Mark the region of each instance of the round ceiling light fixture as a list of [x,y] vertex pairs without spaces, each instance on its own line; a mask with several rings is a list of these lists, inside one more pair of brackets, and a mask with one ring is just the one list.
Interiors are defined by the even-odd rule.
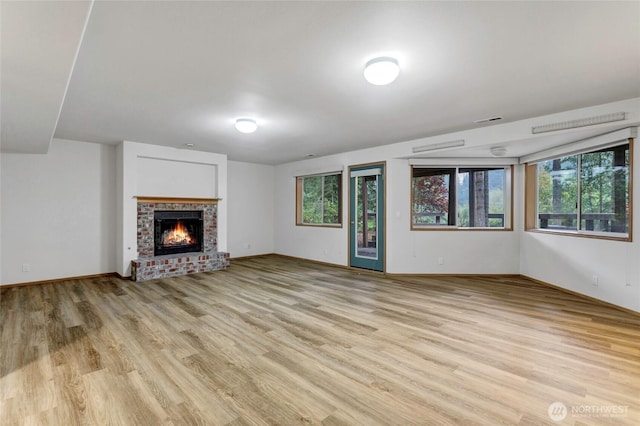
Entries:
[[257,125],[256,121],[254,119],[246,118],[240,118],[236,120],[235,124],[235,128],[239,131],[243,133],[252,133],[256,131],[258,126]]
[[387,85],[394,81],[399,76],[400,68],[397,59],[390,57],[378,57],[368,61],[365,67],[364,74],[365,79],[370,83],[374,85]]
[[500,157],[504,156],[507,152],[507,149],[504,147],[491,147],[490,149],[490,153],[495,157]]

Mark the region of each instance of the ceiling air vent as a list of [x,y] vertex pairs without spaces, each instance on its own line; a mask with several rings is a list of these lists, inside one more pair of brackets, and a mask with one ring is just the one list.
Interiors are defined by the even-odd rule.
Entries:
[[455,141],[441,142],[423,146],[415,147],[411,148],[413,153],[417,153],[431,151],[444,149],[465,146],[465,140],[453,140]]
[[625,120],[625,112],[618,112],[609,114],[561,122],[537,126],[532,127],[532,133],[535,134],[555,131],[576,128],[600,124]]
[[496,116],[494,117],[487,118],[476,120],[473,122],[477,124],[482,124],[496,121],[501,120],[504,118],[501,116]]

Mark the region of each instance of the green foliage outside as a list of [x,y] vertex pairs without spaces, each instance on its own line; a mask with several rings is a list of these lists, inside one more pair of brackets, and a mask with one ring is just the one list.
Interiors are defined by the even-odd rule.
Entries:
[[[489,214],[504,214],[504,190],[501,188],[490,189],[489,198]],[[458,207],[458,227],[469,227],[470,222],[469,219],[469,202],[465,203],[460,203]],[[504,223],[503,219],[495,218],[488,218],[489,227],[504,227]]]
[[[504,169],[500,168],[484,172],[489,174],[488,179],[488,188],[489,194],[488,198],[489,204],[488,214],[500,214],[504,215]],[[469,210],[470,206],[469,179],[472,178],[472,173],[466,172],[464,173],[459,173],[458,198],[458,209],[457,211],[459,227],[470,227]],[[504,227],[504,219],[496,218],[488,218],[487,222],[489,227]]]
[[577,210],[577,156],[570,156],[561,158],[557,160],[549,160],[538,164],[538,213],[576,214]]
[[[589,230],[608,231],[612,223],[618,232],[621,227],[626,229],[621,232],[628,231],[628,222],[629,208],[628,197],[629,175],[629,152],[627,147],[625,153],[625,166],[615,165],[614,150],[611,149],[560,158],[539,163],[537,171],[538,197],[538,215],[564,215],[560,217],[549,217],[546,226],[564,229],[578,229],[578,205],[582,218],[579,229],[587,229],[587,219],[591,222]],[[580,169],[578,173],[578,160],[580,160]]]
[[302,220],[305,224],[340,224],[340,189],[341,183],[340,174],[335,175],[317,176],[305,177],[303,181]]
[[[448,170],[438,174],[413,178],[413,201],[414,225],[436,225],[436,216],[440,217],[439,224],[447,225],[449,217],[450,184],[455,184],[456,182],[450,182],[450,175],[457,177],[457,192],[458,203],[456,207],[457,227],[470,227],[469,209],[470,203],[469,180],[473,173],[488,173],[488,198],[489,208],[485,214],[504,214],[504,169],[468,171],[453,173]],[[489,227],[504,227],[504,220],[499,218],[488,218],[487,222]],[[484,190],[484,184],[482,188],[475,188]]]
[[362,185],[366,184],[367,219],[367,231],[373,236],[377,227],[376,219],[377,217],[377,183],[374,176],[373,178],[369,177],[360,177],[356,178],[357,218],[357,232],[362,235],[363,229],[363,225],[365,221],[363,215],[364,213],[362,191]]
[[[628,169],[625,167],[615,167],[613,161],[613,151],[586,154],[582,155],[581,193],[582,197],[581,202],[583,213],[615,213],[615,205],[614,194],[616,190],[615,184],[622,185],[622,189],[625,193],[625,207],[627,207],[628,201],[628,195],[624,189],[626,187],[628,178]],[[622,174],[622,179],[616,179],[617,174]]]

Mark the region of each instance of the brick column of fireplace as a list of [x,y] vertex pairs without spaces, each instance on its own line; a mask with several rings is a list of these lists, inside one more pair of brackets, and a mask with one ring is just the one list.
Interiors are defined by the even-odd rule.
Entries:
[[[132,280],[139,281],[224,269],[229,266],[229,253],[217,251],[217,207],[218,199],[141,197],[137,198],[137,231],[138,259],[132,260]],[[170,211],[168,210],[203,211],[203,251],[159,256],[154,256],[154,214],[156,210]]]

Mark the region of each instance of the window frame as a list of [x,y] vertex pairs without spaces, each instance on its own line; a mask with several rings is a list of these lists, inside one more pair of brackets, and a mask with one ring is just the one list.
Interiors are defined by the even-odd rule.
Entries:
[[[514,211],[514,168],[513,164],[510,165],[486,163],[488,164],[462,165],[411,165],[410,170],[410,193],[409,218],[411,231],[487,231],[494,232],[513,231]],[[503,190],[504,196],[504,227],[464,227],[458,225],[458,217],[459,177],[460,170],[481,170],[484,169],[503,169],[506,175],[503,183],[508,187]],[[454,224],[448,224],[444,225],[440,224],[416,225],[414,219],[414,205],[415,201],[414,192],[414,169],[454,170],[452,175],[455,182],[454,194],[455,200],[449,200],[449,205],[453,207],[453,214]],[[449,211],[449,221],[450,223],[452,214]]]
[[[595,146],[577,151],[560,154],[530,162],[524,164],[525,170],[525,203],[524,207],[525,217],[525,231],[527,232],[607,240],[631,242],[633,231],[633,178],[634,138],[630,137],[625,139],[610,143],[603,146]],[[586,230],[581,228],[582,207],[582,196],[581,192],[582,168],[581,155],[599,152],[608,148],[613,148],[629,144],[629,182],[627,190],[629,210],[628,221],[628,233],[624,233]],[[577,201],[576,230],[548,229],[539,227],[538,197],[539,193],[538,180],[538,163],[570,156],[578,156],[576,169],[577,179]]]
[[[296,176],[296,226],[320,227],[331,228],[343,228],[343,171],[337,171],[335,172],[330,172]],[[337,196],[338,204],[338,223],[307,223],[303,222],[303,198],[304,179],[309,178],[322,177],[322,204],[324,209],[324,187],[325,183],[324,179],[329,176],[338,176],[338,192]],[[323,216],[323,222],[324,220],[324,213]]]

